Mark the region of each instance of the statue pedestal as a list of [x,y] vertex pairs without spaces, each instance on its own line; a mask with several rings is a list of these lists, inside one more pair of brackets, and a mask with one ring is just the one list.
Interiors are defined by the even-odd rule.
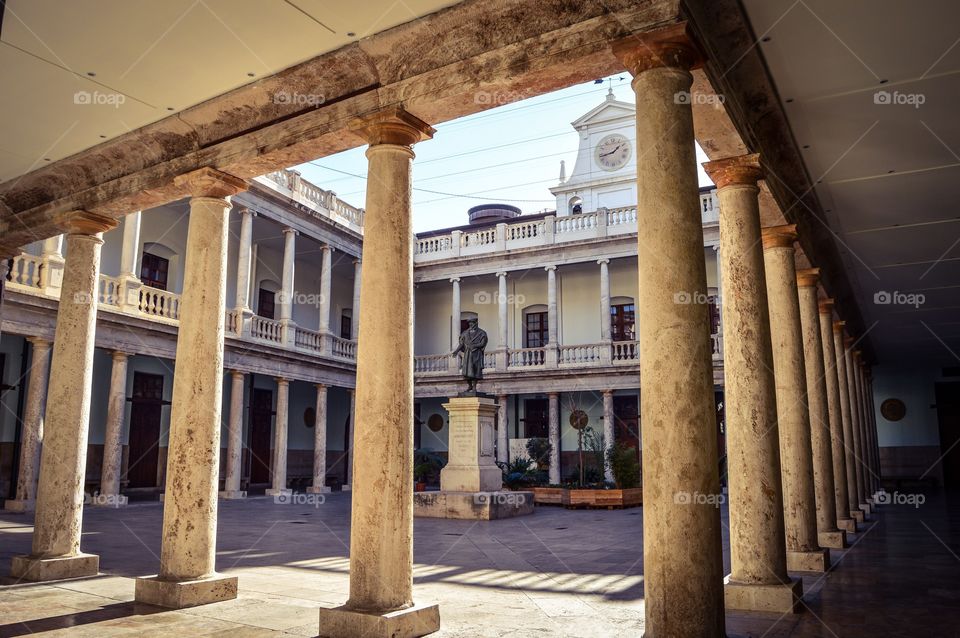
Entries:
[[450,415],[448,444],[449,450],[448,463],[441,471],[441,491],[414,493],[414,516],[426,517],[489,520],[533,513],[533,492],[518,492],[502,491],[502,473],[494,459],[494,422],[498,407],[494,399],[483,397],[455,397],[443,406]]

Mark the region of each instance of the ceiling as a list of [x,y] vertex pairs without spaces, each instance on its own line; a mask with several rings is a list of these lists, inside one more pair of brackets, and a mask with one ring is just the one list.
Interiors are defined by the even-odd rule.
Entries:
[[4,181],[180,111],[208,99],[364,37],[433,12],[454,2],[439,0],[367,0],[353,3],[334,0],[171,0],[150,3],[119,0],[6,0],[0,35],[0,118],[0,182]]
[[880,363],[911,362],[944,365],[960,365],[960,140],[960,29],[960,5],[954,0],[929,0],[921,4],[895,0],[744,0],[744,5],[817,196],[853,286],[873,349]]

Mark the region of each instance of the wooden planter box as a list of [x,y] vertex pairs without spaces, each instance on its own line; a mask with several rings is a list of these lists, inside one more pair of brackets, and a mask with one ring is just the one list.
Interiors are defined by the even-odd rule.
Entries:
[[539,487],[533,487],[532,490],[534,493],[534,503],[540,505],[558,505],[565,506],[569,504],[569,498],[570,490],[563,488]]
[[569,507],[606,508],[615,508],[632,507],[642,505],[642,488],[629,488],[627,489],[573,489],[569,490]]

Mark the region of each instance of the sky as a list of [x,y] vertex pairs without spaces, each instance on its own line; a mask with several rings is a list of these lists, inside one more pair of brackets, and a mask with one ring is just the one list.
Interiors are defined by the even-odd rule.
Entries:
[[[618,100],[634,102],[629,73],[607,77],[602,84],[586,83],[498,107],[436,126],[434,139],[416,144],[413,172],[413,221],[415,233],[467,224],[467,209],[478,204],[495,202],[515,205],[527,214],[555,209],[555,199],[548,188],[559,184],[560,161],[565,159],[567,175],[572,172],[578,145],[578,135],[570,123],[603,102],[610,86]],[[367,163],[364,153],[367,147],[359,147],[296,167],[306,179],[324,189],[336,192],[338,197],[355,206],[364,207]],[[712,183],[700,168],[700,185]],[[706,161],[706,157],[698,146],[698,162]]]

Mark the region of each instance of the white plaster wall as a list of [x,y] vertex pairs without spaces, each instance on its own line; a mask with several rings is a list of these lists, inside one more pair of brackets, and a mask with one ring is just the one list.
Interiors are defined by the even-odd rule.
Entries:
[[[874,379],[873,383],[875,410],[879,445],[883,447],[904,446],[939,446],[939,430],[936,403],[935,384],[939,381],[948,381],[940,376],[940,368],[905,368],[889,365],[880,365],[873,368]],[[898,422],[887,421],[880,413],[880,407],[885,399],[897,398],[903,401],[906,406],[906,416]]]
[[[17,424],[17,409],[20,393],[27,390],[26,380],[20,382],[23,345],[25,341],[23,337],[7,334],[3,334],[0,338],[0,353],[4,354],[4,368],[0,373],[0,384],[18,387],[6,391],[0,394],[0,442],[9,442],[14,441]],[[27,364],[27,371],[31,363],[31,359],[28,353]]]

